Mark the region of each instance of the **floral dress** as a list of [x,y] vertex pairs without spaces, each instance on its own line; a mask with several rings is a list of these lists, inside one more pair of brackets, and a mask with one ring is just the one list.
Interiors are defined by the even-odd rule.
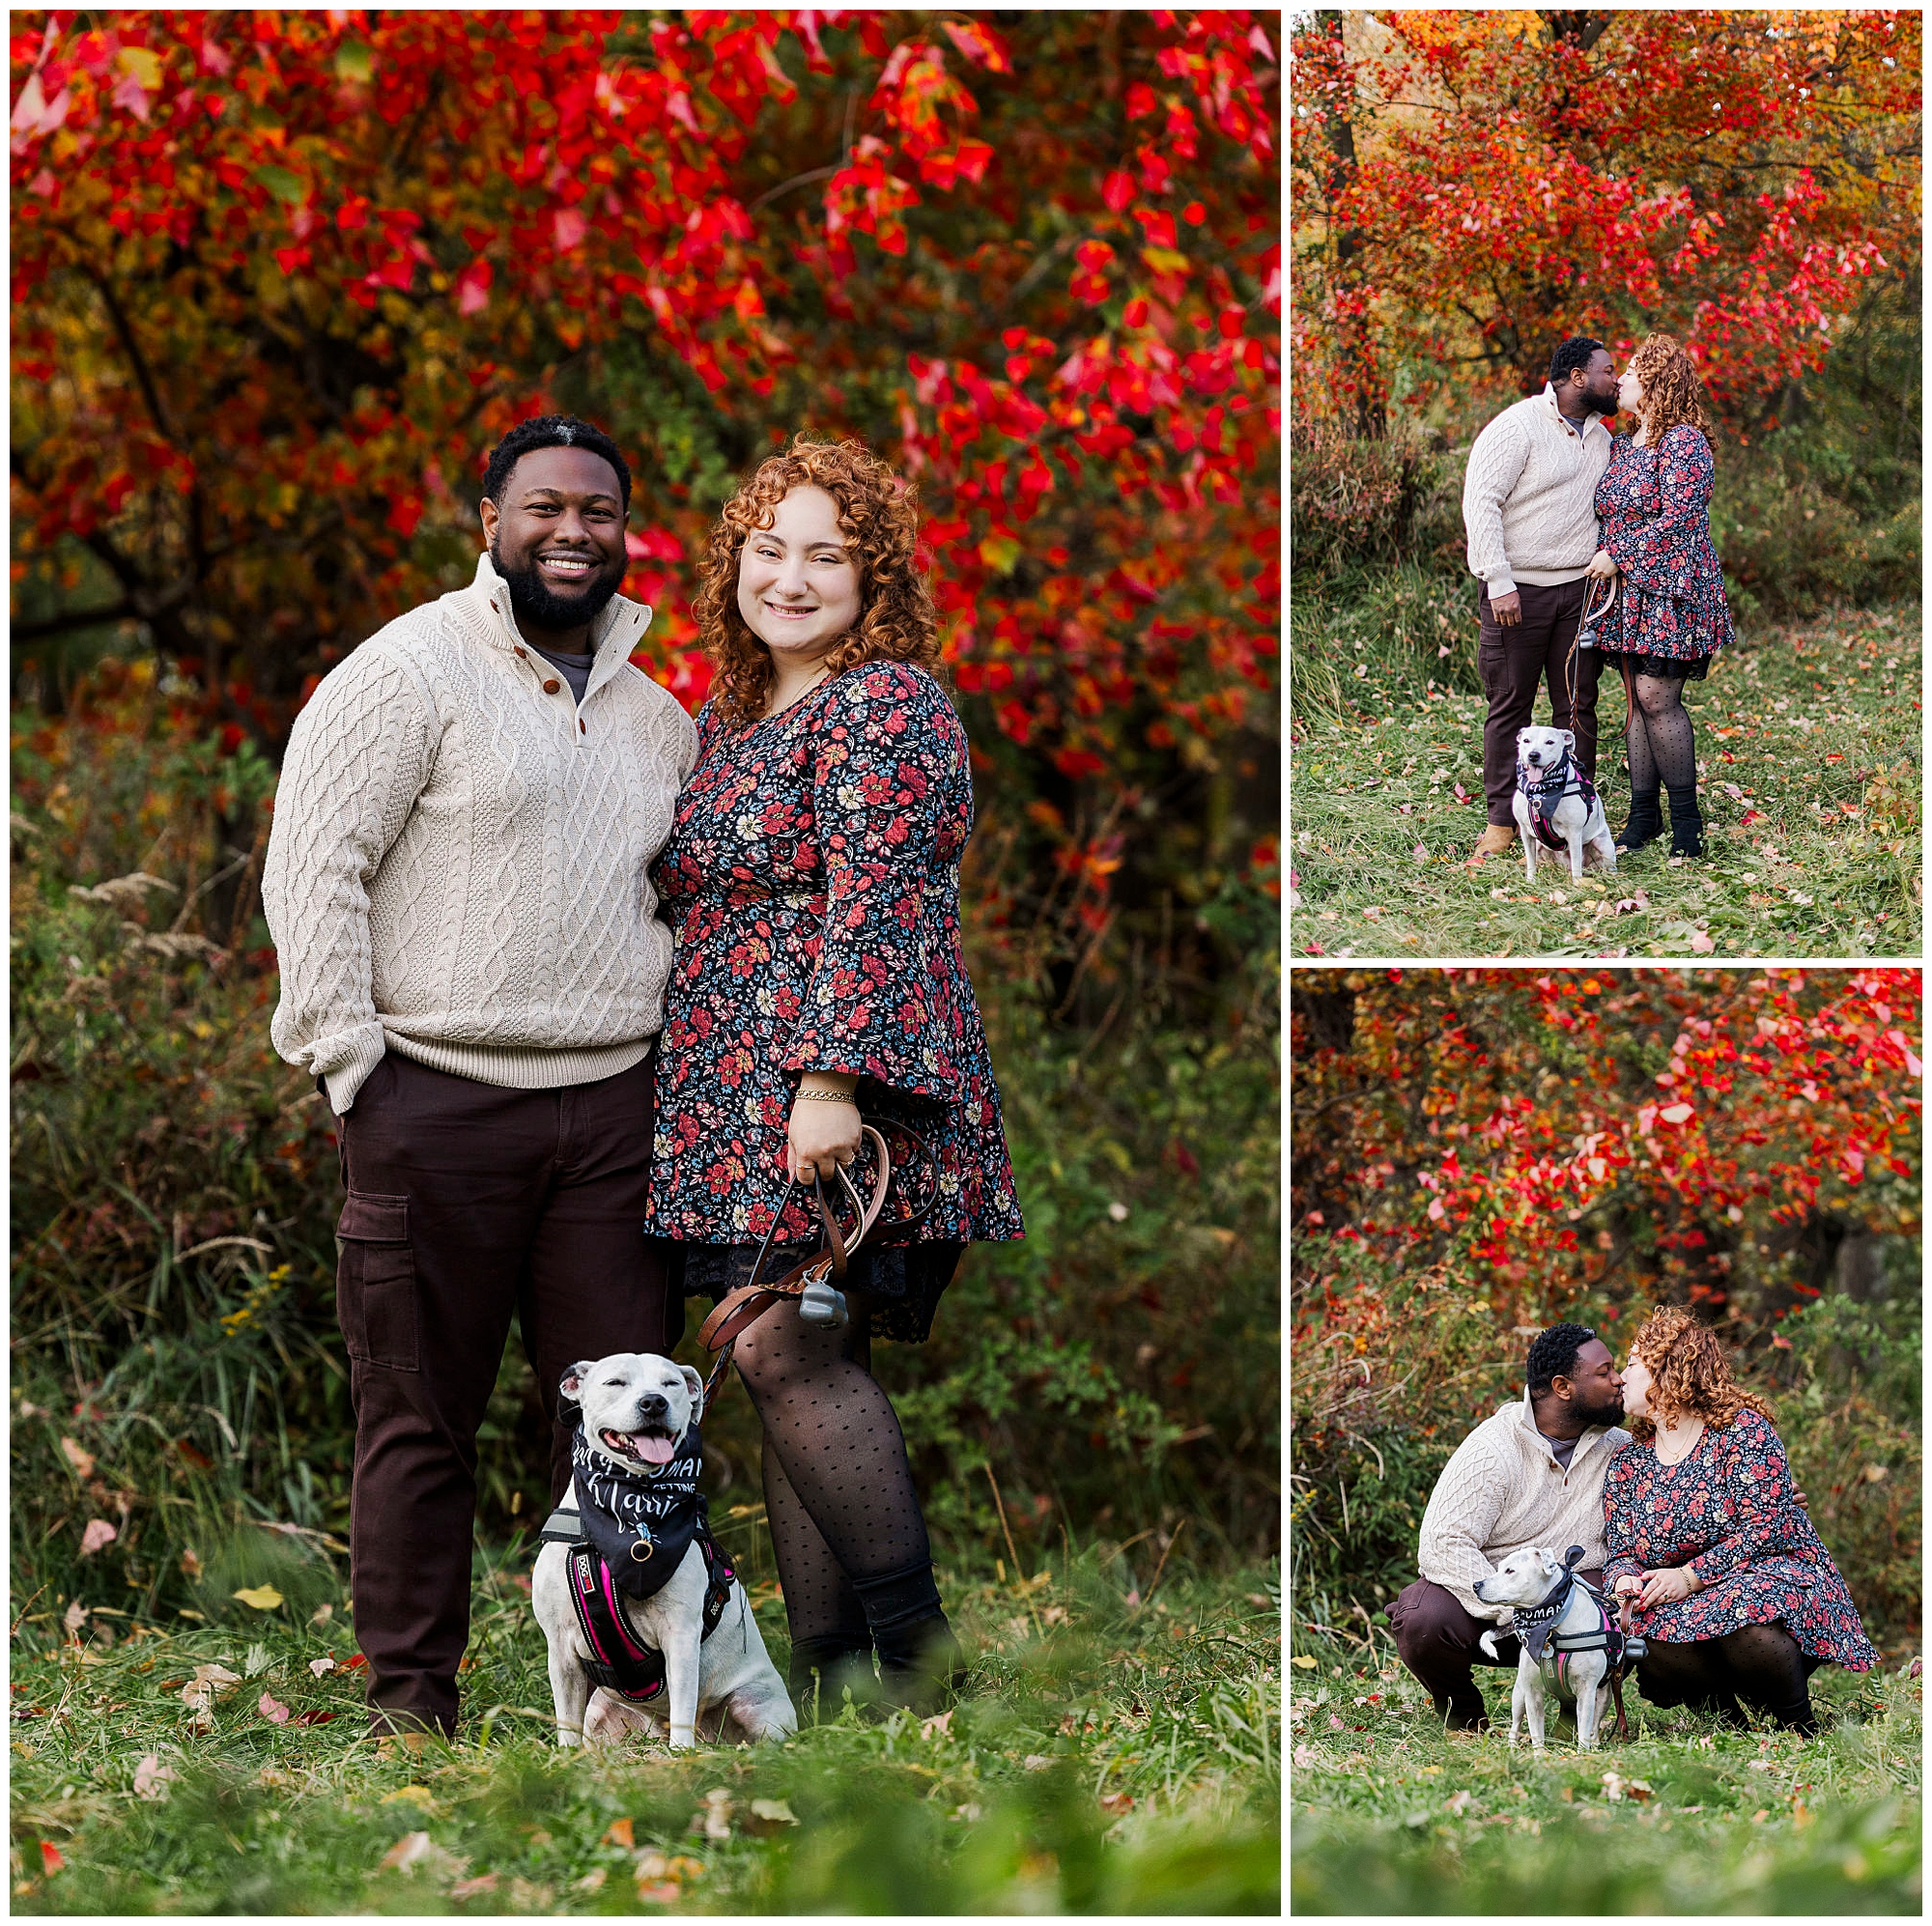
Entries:
[[[865,1282],[882,1300],[874,1324],[884,1335],[921,1339],[927,1335],[933,1301],[967,1241],[1014,1239],[1024,1234],[985,1036],[960,947],[958,864],[974,821],[966,735],[940,685],[922,669],[896,663],[867,663],[836,675],[791,708],[747,727],[730,728],[708,704],[697,717],[698,757],[653,877],[675,934],[656,1101],[646,1234],[742,1252],[768,1232],[784,1192],[786,1121],[802,1072],[853,1073],[862,1116],[910,1125],[927,1145],[937,1169],[938,1204],[906,1251],[874,1259]],[[795,1190],[786,1204],[779,1245],[816,1245],[817,1220]],[[720,1293],[737,1280],[718,1252],[686,1272],[687,1289]]]
[[1629,656],[1634,672],[1666,678],[1703,678],[1712,656],[1736,636],[1709,526],[1709,509],[1715,471],[1709,444],[1696,428],[1682,423],[1668,431],[1655,447],[1637,447],[1629,436],[1614,439],[1611,460],[1597,487],[1595,504],[1601,526],[1601,544],[1619,567],[1618,597],[1599,628],[1600,646],[1607,657]]
[[1704,1588],[1686,1600],[1634,1611],[1634,1628],[1649,1638],[1681,1644],[1713,1638],[1748,1625],[1782,1621],[1806,1654],[1859,1672],[1880,1662],[1839,1572],[1796,1497],[1785,1452],[1772,1425],[1747,1408],[1727,1430],[1707,1428],[1689,1456],[1674,1466],[1661,1463],[1653,1444],[1630,1443],[1612,1461],[1605,1479],[1605,1590],[1646,1569],[1690,1565]]

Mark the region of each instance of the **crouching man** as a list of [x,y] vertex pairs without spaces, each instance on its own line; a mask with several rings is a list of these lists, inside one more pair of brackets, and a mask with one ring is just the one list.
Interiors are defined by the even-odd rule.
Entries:
[[1565,1322],[1542,1332],[1529,1346],[1524,1399],[1497,1410],[1465,1438],[1439,1476],[1422,1522],[1419,1550],[1420,1578],[1404,1590],[1389,1611],[1401,1659],[1431,1693],[1436,1714],[1453,1729],[1481,1729],[1489,1724],[1470,1666],[1492,1663],[1514,1672],[1520,1660],[1516,1638],[1498,1632],[1493,1662],[1476,1645],[1485,1630],[1509,1624],[1511,1607],[1483,1604],[1470,1588],[1512,1553],[1532,1545],[1553,1548],[1560,1559],[1568,1545],[1583,1544],[1582,1577],[1600,1584],[1605,1561],[1604,1490],[1607,1467],[1631,1436],[1616,1422],[1624,1415],[1623,1385],[1609,1347],[1586,1327]]

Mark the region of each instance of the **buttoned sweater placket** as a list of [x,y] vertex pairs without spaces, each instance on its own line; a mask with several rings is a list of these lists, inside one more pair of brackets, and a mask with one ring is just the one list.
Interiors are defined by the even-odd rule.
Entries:
[[[562,679],[554,673],[543,674],[530,659],[530,651],[523,641],[517,640],[511,643],[512,652],[518,660],[526,664],[532,674],[538,677],[540,690],[546,696],[554,698],[563,692]],[[587,724],[582,712],[591,693],[590,685],[586,683],[584,704],[576,704],[578,731],[572,745],[580,751],[586,748]],[[514,625],[493,599],[492,606],[498,618],[514,631]],[[592,677],[596,672],[594,659],[597,650],[593,648]]]

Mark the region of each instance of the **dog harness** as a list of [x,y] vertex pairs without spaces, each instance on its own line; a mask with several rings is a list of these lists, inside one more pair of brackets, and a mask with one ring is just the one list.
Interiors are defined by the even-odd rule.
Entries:
[[728,1603],[736,1571],[713,1540],[703,1495],[696,1488],[702,1445],[696,1423],[690,1426],[673,1459],[658,1470],[657,1480],[609,1461],[595,1462],[580,1424],[572,1445],[578,1508],[560,1507],[547,1520],[539,1540],[567,1545],[567,1581],[581,1630],[594,1657],[581,1662],[591,1681],[635,1703],[656,1700],[666,1687],[664,1655],[636,1638],[617,1594],[639,1599],[653,1597],[678,1569],[691,1544],[697,1544],[707,1568],[701,1637],[713,1635]]
[[[1572,1673],[1574,1658],[1581,1653],[1603,1651],[1605,1657],[1605,1678],[1645,1655],[1647,1648],[1641,1637],[1625,1634],[1600,1590],[1579,1576],[1577,1568],[1585,1552],[1581,1545],[1571,1545],[1565,1556],[1563,1573],[1550,1593],[1535,1606],[1515,1608],[1512,1628],[1526,1651],[1566,1702],[1576,1697]],[[1575,1592],[1580,1589],[1593,1603],[1596,1623],[1577,1631],[1560,1631],[1556,1629],[1570,1608]]]
[[1542,777],[1536,777],[1525,764],[1518,762],[1517,788],[1528,800],[1531,824],[1541,843],[1552,850],[1567,850],[1570,844],[1553,823],[1553,810],[1568,792],[1579,795],[1588,809],[1594,809],[1599,800],[1593,783],[1572,761],[1567,747],[1558,764]]

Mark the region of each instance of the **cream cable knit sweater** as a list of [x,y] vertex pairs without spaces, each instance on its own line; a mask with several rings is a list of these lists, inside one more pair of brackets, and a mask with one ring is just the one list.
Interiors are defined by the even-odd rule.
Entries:
[[1594,492],[1612,456],[1612,438],[1601,415],[1589,415],[1580,434],[1563,419],[1550,384],[1541,394],[1517,403],[1485,426],[1472,445],[1466,467],[1463,504],[1470,571],[1485,581],[1492,598],[1514,591],[1519,581],[1550,586],[1581,577],[1599,545]]
[[646,870],[668,840],[677,790],[696,763],[696,728],[677,700],[627,661],[651,619],[648,608],[615,596],[591,626],[595,658],[582,704],[515,631],[507,589],[484,553],[471,585],[412,610],[382,629],[324,679],[296,722],[285,757],[264,870],[263,905],[279,956],[282,996],[270,1031],[279,1054],[326,1080],[333,1110],[343,1114],[385,1050],[489,1084],[537,1090],[609,1077],[642,1060],[660,1028],[672,945]]
[[1420,1529],[1420,1576],[1450,1590],[1472,1616],[1498,1624],[1507,1624],[1511,1608],[1479,1602],[1469,1587],[1516,1551],[1535,1544],[1554,1551],[1559,1560],[1572,1544],[1584,1545],[1583,1568],[1600,1571],[1605,1563],[1604,1486],[1610,1459],[1631,1438],[1622,1428],[1589,1427],[1577,1441],[1568,1472],[1557,1465],[1536,1429],[1527,1389],[1520,1404],[1504,1406],[1476,1429],[1458,1449],[1437,1480]]

